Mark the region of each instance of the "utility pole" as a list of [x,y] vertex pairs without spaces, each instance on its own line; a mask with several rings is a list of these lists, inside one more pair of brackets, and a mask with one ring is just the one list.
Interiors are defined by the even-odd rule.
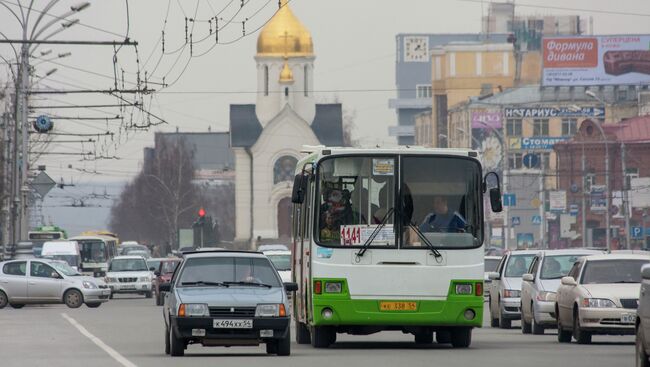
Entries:
[[[582,209],[581,216],[582,224],[581,228],[583,249],[587,247],[587,227],[586,229],[587,202],[586,177],[587,176],[583,176],[581,190],[582,188]],[[581,136],[582,147],[581,170],[582,174],[586,175],[586,162],[584,142],[584,137]]]
[[630,214],[628,196],[629,189],[627,184],[626,167],[626,159],[625,144],[621,141],[621,156],[622,162],[621,166],[622,176],[622,209],[624,217],[625,223],[625,232],[626,248],[629,249],[631,248],[630,243]]
[[[508,193],[508,184],[510,173],[510,169],[508,151],[508,146],[509,144],[507,140],[508,139],[507,130],[507,118],[506,123],[502,123],[503,139],[503,162],[504,166],[503,185],[503,193]],[[503,220],[503,227],[504,249],[509,249],[510,227],[509,208],[508,204],[505,208],[505,212]],[[505,116],[504,109],[502,106],[501,112],[502,116]]]
[[540,200],[539,213],[541,222],[540,223],[540,240],[539,249],[546,249],[546,228],[545,205],[545,179],[544,175],[545,167],[544,157],[543,153],[539,153],[540,155],[540,171],[539,180]]

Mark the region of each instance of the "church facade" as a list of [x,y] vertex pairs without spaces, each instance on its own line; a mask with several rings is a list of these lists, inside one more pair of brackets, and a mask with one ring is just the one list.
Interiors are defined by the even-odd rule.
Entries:
[[295,169],[303,145],[343,146],[342,108],[340,104],[317,104],[313,92],[313,74],[315,57],[311,35],[283,0],[279,10],[263,29],[258,38],[256,59],[257,75],[257,96],[255,104],[230,105],[230,144],[235,160],[235,204],[236,208],[235,229],[235,242],[254,244],[258,238],[288,243],[291,235],[291,192]]

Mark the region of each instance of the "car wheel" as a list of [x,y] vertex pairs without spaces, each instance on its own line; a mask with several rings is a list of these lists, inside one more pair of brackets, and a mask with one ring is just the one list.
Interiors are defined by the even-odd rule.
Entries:
[[101,306],[101,303],[87,303],[86,306],[90,308],[97,308]]
[[498,322],[500,323],[498,324],[499,328],[504,329],[510,329],[512,325],[512,323],[510,319],[506,319],[501,311],[499,317]]
[[311,339],[308,327],[304,323],[300,322],[296,322],[296,343],[299,344],[309,344],[311,343]]
[[536,321],[534,312],[532,313],[532,317],[531,328],[532,334],[537,335],[543,335],[544,333],[544,327],[537,323]]
[[563,343],[570,343],[572,335],[570,331],[566,331],[562,326],[559,320],[559,314],[560,313],[556,312],[558,318],[557,327],[558,331],[557,334],[558,342]]
[[109,294],[109,299],[113,299],[114,298],[114,294],[111,292],[110,296]]
[[271,340],[266,343],[266,353],[269,354],[277,354],[277,349],[278,347],[277,340]]
[[523,311],[523,305],[521,305],[520,308],[522,310],[521,317],[521,330],[523,334],[530,334],[532,328],[531,323],[526,322],[525,314]]
[[151,291],[147,292],[145,292],[145,297],[149,299],[153,297],[151,296],[153,296]]
[[442,331],[436,331],[436,342],[439,344],[447,344],[451,343],[451,334],[449,331],[445,330],[440,330]]
[[276,352],[278,356],[288,356],[290,355],[291,343],[291,337],[290,328],[288,328],[287,332],[284,338],[281,339],[276,341]]
[[321,327],[313,327],[311,334],[311,343],[313,347],[318,348],[328,348],[332,342],[332,335],[330,335],[334,332],[330,327],[325,326]]
[[169,333],[170,355],[174,357],[177,356],[184,356],[185,344],[183,340],[175,335],[172,328],[170,328]]
[[165,352],[168,356],[170,353],[170,343],[169,330],[166,326],[165,328],[165,333],[164,337],[165,341]]
[[471,342],[472,328],[456,328],[451,330],[451,341],[452,347],[457,348],[466,348],[470,346]]
[[8,303],[8,298],[6,294],[2,291],[0,291],[0,309],[5,308]]
[[433,343],[433,332],[419,332],[414,335],[416,344],[429,344]]
[[70,308],[78,308],[84,303],[83,299],[83,295],[78,290],[72,289],[67,291],[66,291],[63,298],[64,298],[64,303]]
[[577,310],[574,312],[573,327],[573,336],[575,340],[576,340],[578,344],[587,344],[591,343],[592,335],[591,333],[584,330],[580,327],[579,314]]
[[24,307],[26,305],[24,304],[10,303],[10,306],[15,309],[20,309]]
[[649,357],[645,350],[645,339],[642,331],[642,327],[640,324],[637,328],[636,341],[635,345],[636,353],[636,367],[650,367]]
[[161,293],[157,293],[155,297],[156,299],[156,305],[158,306],[162,306],[164,301]]

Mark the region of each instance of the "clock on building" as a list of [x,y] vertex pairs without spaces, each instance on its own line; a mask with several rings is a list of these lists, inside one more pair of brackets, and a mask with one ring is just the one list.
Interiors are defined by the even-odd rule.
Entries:
[[428,49],[428,37],[424,36],[412,36],[404,38],[404,62],[426,62],[429,60]]

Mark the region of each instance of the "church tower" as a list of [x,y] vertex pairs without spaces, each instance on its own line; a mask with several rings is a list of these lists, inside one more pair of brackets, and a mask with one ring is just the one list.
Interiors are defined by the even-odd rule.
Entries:
[[258,81],[256,108],[256,114],[263,128],[288,104],[302,119],[311,124],[314,119],[316,110],[313,92],[313,68],[315,58],[311,34],[308,30],[292,12],[286,0],[281,0],[281,7],[261,32],[258,38],[256,57]]

